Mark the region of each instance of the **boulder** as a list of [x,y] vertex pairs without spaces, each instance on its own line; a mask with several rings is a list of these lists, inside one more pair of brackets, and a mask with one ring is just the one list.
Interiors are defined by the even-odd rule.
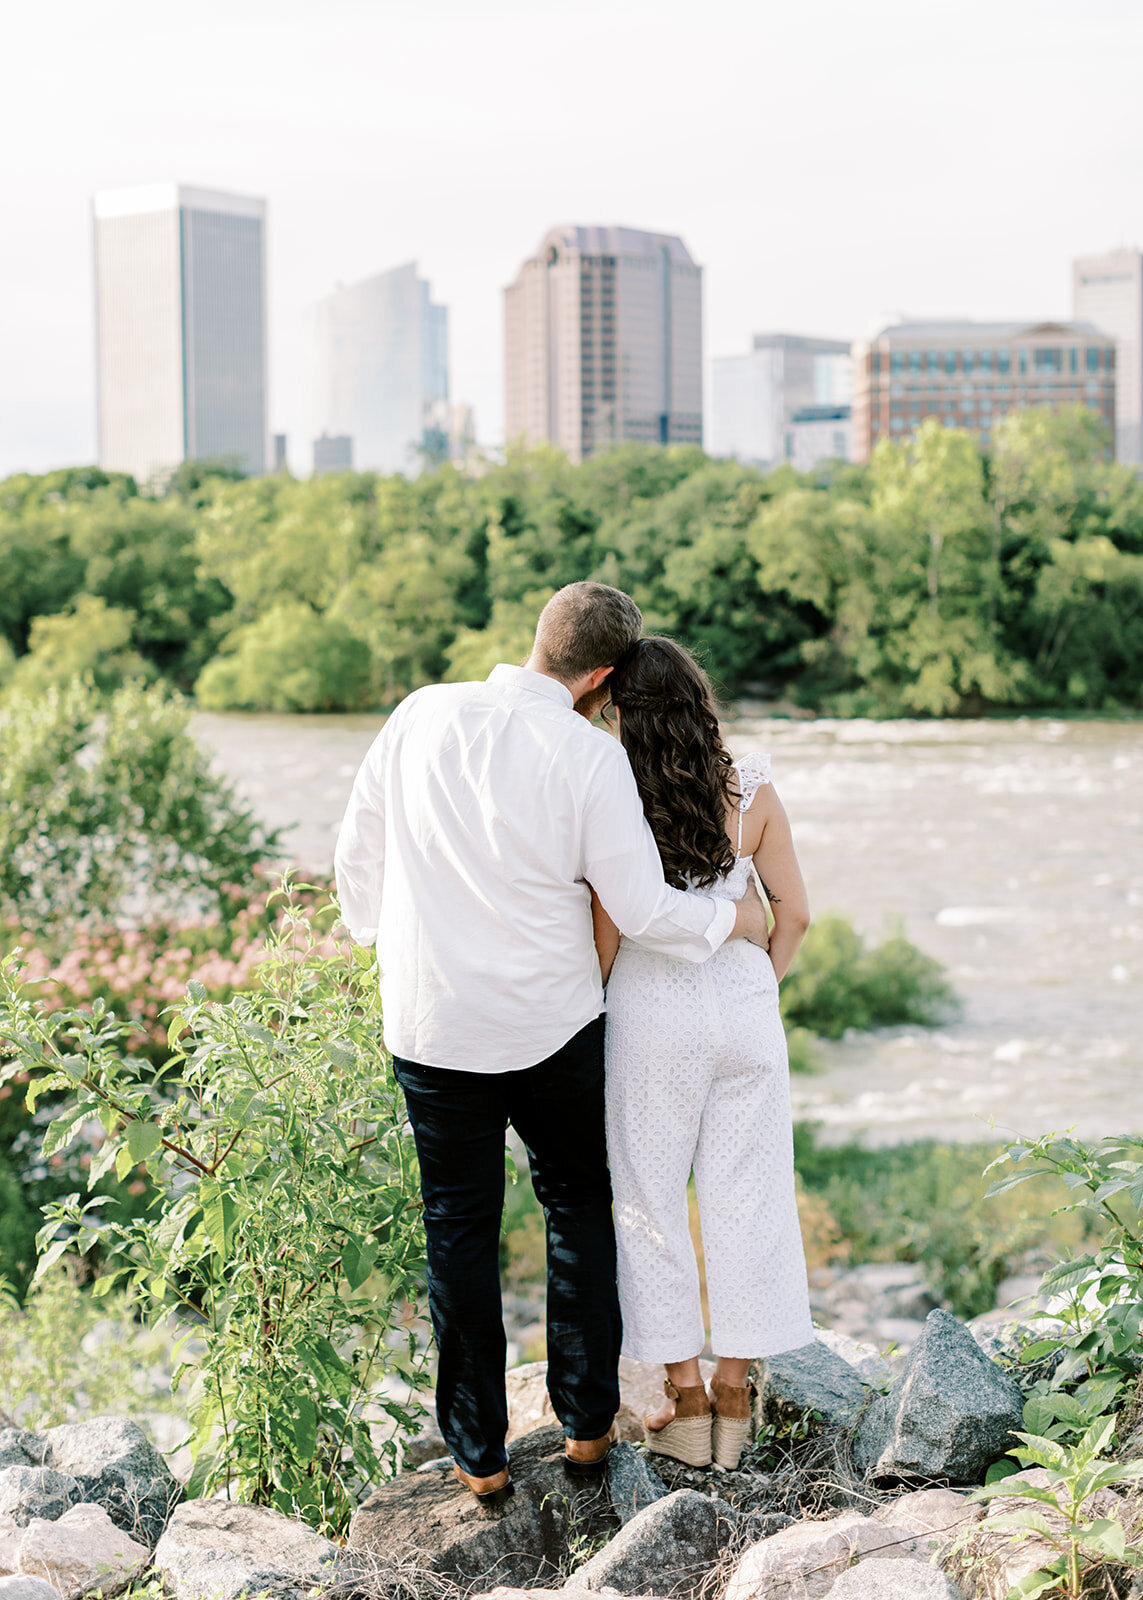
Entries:
[[829,1591],[830,1600],[964,1600],[962,1593],[945,1573],[927,1562],[909,1558],[890,1560],[873,1556],[842,1572]]
[[724,1600],[818,1600],[830,1591],[836,1579],[855,1559],[878,1552],[891,1559],[915,1558],[926,1553],[909,1531],[850,1511],[821,1521],[798,1522],[750,1546],[736,1563],[724,1593]]
[[7,1576],[19,1572],[18,1552],[24,1529],[11,1514],[3,1513],[0,1517],[0,1576]]
[[0,1577],[0,1600],[62,1600],[59,1592],[43,1580],[31,1576],[19,1575]]
[[951,1542],[970,1523],[979,1519],[985,1512],[980,1502],[969,1502],[964,1494],[947,1488],[929,1488],[906,1493],[881,1506],[872,1514],[874,1519],[928,1538],[930,1543],[938,1546]]
[[1013,1430],[1022,1428],[1022,1395],[1018,1383],[984,1354],[969,1330],[952,1315],[940,1309],[931,1312],[899,1378],[887,1395],[877,1397],[865,1415],[857,1435],[855,1453],[859,1465],[875,1482],[891,1484],[921,1479],[973,1485],[982,1481],[989,1466],[1010,1448]]
[[628,1521],[609,1543],[575,1571],[570,1585],[594,1593],[605,1590],[627,1595],[675,1595],[697,1586],[704,1573],[715,1564],[733,1532],[736,1517],[729,1505],[691,1490],[678,1490],[651,1504]]
[[45,1434],[48,1461],[59,1472],[70,1475],[79,1483],[81,1500],[103,1506],[115,1524],[149,1546],[155,1545],[174,1507],[183,1498],[183,1489],[142,1428],[129,1419],[108,1416],[56,1427]]
[[175,1600],[236,1600],[240,1595],[268,1593],[276,1597],[301,1594],[331,1575],[331,1565],[340,1554],[337,1547],[309,1528],[270,1508],[207,1499],[185,1502],[175,1509],[155,1550],[152,1565]]
[[425,1570],[467,1585],[478,1581],[491,1588],[498,1583],[522,1587],[558,1581],[572,1524],[580,1538],[608,1537],[619,1524],[598,1479],[572,1479],[564,1469],[564,1434],[557,1425],[536,1430],[511,1444],[509,1456],[515,1493],[500,1509],[486,1509],[444,1469],[404,1474],[381,1486],[360,1505],[350,1524],[347,1549],[384,1564],[416,1563]]
[[109,1594],[125,1586],[150,1560],[150,1547],[136,1542],[114,1524],[102,1506],[81,1503],[70,1508],[56,1521],[33,1519],[24,1532],[18,1555],[21,1572],[44,1579],[63,1595],[77,1596],[98,1587]]
[[612,1506],[621,1523],[625,1524],[646,1507],[669,1493],[666,1486],[653,1470],[642,1453],[636,1450],[631,1443],[624,1441],[614,1448],[608,1457],[607,1472],[607,1487]]
[[0,1513],[12,1519],[21,1527],[26,1527],[33,1518],[55,1519],[83,1498],[79,1483],[72,1477],[55,1471],[49,1467],[12,1465],[0,1470]]
[[[568,1585],[560,1589],[544,1588],[524,1588],[500,1586],[475,1596],[470,1596],[468,1600],[596,1600],[596,1596],[581,1588],[575,1587],[576,1579],[569,1580]],[[646,1596],[625,1597],[625,1600],[651,1600]]]
[[172,1507],[181,1499],[183,1490],[143,1430],[133,1421],[116,1417],[100,1417],[36,1433],[29,1430],[6,1429],[0,1435],[0,1512],[9,1512],[25,1525],[33,1516],[55,1521],[71,1505],[82,1502],[103,1506],[115,1524],[150,1547],[158,1539]]
[[817,1413],[825,1422],[852,1425],[867,1402],[869,1391],[849,1363],[822,1341],[816,1340],[805,1346],[768,1358],[754,1368],[757,1388],[756,1426],[794,1423],[809,1412]]

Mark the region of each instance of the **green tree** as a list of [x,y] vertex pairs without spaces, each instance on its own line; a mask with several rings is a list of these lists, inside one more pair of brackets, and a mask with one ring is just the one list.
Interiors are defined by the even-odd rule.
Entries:
[[109,920],[133,911],[157,918],[189,900],[216,906],[232,885],[251,885],[257,868],[276,845],[226,784],[211,772],[209,760],[188,732],[189,706],[157,689],[128,683],[105,699],[90,681],[75,680],[64,688],[50,687],[34,699],[12,694],[0,718],[0,913],[47,937],[81,919]]
[[99,596],[80,593],[71,611],[32,620],[28,652],[13,667],[8,677],[7,695],[33,699],[52,687],[61,688],[86,673],[100,690],[107,690],[129,679],[143,679],[151,675],[148,665],[131,646],[134,616],[131,611],[107,605]]
[[306,602],[280,601],[255,622],[236,631],[227,642],[226,652],[207,664],[195,687],[199,704],[212,710],[259,709],[288,712],[304,712],[355,709],[369,705],[373,698],[373,663],[368,646],[353,634],[342,620],[315,612]]

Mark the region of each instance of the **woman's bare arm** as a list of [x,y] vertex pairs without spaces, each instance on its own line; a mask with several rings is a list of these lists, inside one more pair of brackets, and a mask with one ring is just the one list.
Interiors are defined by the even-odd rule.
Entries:
[[753,853],[753,859],[774,919],[769,941],[769,953],[779,982],[786,974],[811,922],[808,897],[795,851],[788,817],[772,783],[759,787],[748,815],[757,827],[761,822],[761,834]]
[[620,935],[618,928],[602,905],[594,889],[591,889],[591,905],[593,925],[593,934],[600,966],[602,981],[606,987],[612,966],[619,947]]

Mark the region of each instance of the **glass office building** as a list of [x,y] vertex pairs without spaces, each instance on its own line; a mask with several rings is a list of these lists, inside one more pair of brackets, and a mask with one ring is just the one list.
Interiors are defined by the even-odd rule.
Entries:
[[97,194],[94,209],[99,459],[105,469],[131,472],[141,483],[164,474],[186,459],[226,458],[251,474],[265,471],[267,453],[265,203],[262,199],[168,184]]
[[448,309],[433,302],[430,284],[420,277],[415,263],[409,263],[350,286],[341,286],[311,309],[309,317],[309,399],[316,471],[330,469],[319,465],[318,439],[323,435],[350,437],[355,469],[390,473],[419,471],[435,442],[435,407],[449,398]]
[[679,237],[614,226],[568,226],[552,228],[505,292],[506,439],[551,440],[577,461],[625,440],[664,444],[702,444],[702,272]]
[[1097,411],[1115,437],[1115,340],[1088,323],[989,323],[942,321],[896,323],[881,330],[872,340],[854,345],[854,390],[852,406],[855,460],[866,461],[880,438],[907,439],[927,419],[971,431],[987,446],[998,418],[1013,410],[1078,403]]
[[1099,255],[1080,258],[1073,263],[1073,314],[1114,337],[1116,344],[1116,458],[1137,468],[1143,467],[1143,253],[1138,249],[1123,248]]

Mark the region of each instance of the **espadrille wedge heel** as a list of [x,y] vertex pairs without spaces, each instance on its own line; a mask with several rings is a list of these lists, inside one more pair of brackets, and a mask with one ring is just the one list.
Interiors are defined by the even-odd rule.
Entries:
[[703,1385],[676,1388],[669,1380],[664,1383],[664,1394],[676,1401],[676,1415],[659,1429],[645,1428],[645,1443],[649,1451],[678,1460],[697,1469],[711,1464],[712,1417],[710,1403]]
[[751,1433],[751,1415],[754,1384],[732,1385],[716,1378],[711,1382],[711,1400],[713,1411],[711,1443],[713,1462],[726,1470],[736,1470]]

